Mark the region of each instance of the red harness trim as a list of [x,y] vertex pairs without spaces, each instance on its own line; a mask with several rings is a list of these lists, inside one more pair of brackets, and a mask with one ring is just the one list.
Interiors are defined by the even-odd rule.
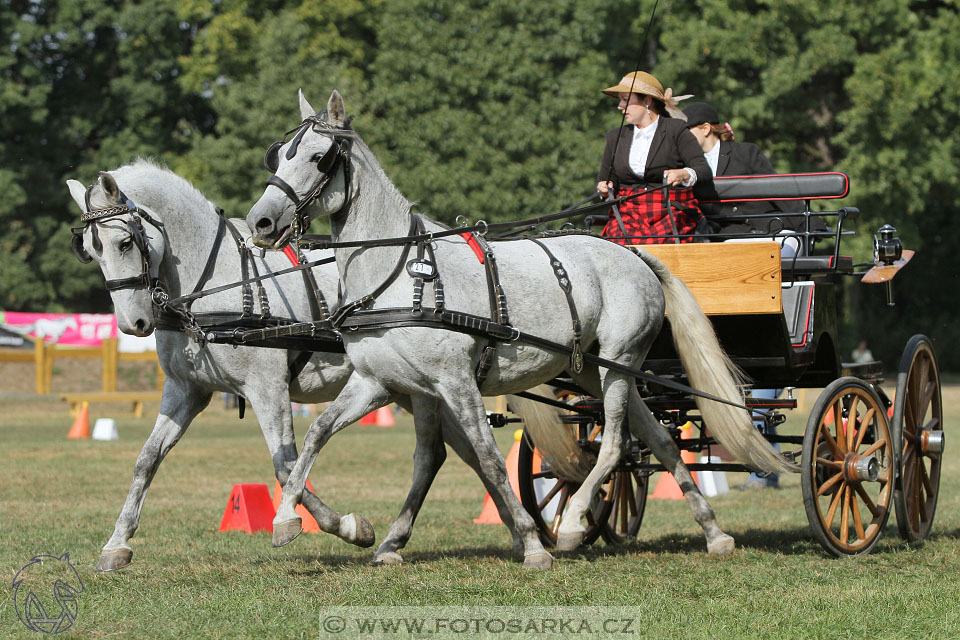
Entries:
[[485,261],[484,253],[472,232],[466,232],[461,234],[460,234],[466,241],[475,254],[478,260],[483,265]]
[[287,257],[293,266],[300,266],[300,264],[296,253],[292,247],[288,244],[281,250]]

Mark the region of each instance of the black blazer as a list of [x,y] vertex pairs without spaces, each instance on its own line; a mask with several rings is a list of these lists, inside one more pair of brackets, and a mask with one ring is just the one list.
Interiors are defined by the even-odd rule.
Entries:
[[[772,201],[725,203],[711,203],[702,201],[718,197],[711,179],[702,183],[698,180],[694,187],[694,191],[700,201],[701,209],[711,223],[711,232],[728,234],[745,233],[769,233],[773,224],[773,230],[779,230],[779,223],[775,222],[771,223],[771,219],[725,220],[729,216],[747,214],[801,212],[803,207],[795,201]],[[721,141],[717,169],[717,176],[772,175],[776,173],[771,163],[755,144],[729,141]],[[781,217],[785,229],[795,231],[803,231],[804,218],[800,216]],[[812,219],[812,228],[817,231],[815,224],[820,219]]]
[[[633,172],[629,165],[629,154],[632,143],[635,125],[627,125],[608,131],[605,136],[606,144],[597,181],[610,180],[619,185],[633,185],[644,184],[652,186],[663,185],[663,172],[669,169],[680,169],[688,167],[697,173],[697,185],[701,181],[710,181],[713,176],[695,137],[686,127],[684,122],[677,119],[660,116],[647,158],[644,174],[640,176]],[[612,157],[616,147],[616,158]],[[618,134],[620,139],[619,146],[617,142]]]

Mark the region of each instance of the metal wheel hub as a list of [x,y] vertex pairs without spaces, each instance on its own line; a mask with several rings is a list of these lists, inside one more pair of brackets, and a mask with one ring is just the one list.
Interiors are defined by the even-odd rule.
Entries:
[[925,454],[939,454],[943,452],[945,443],[944,440],[944,432],[941,430],[925,430],[920,433],[919,442],[921,451]]
[[849,452],[845,457],[843,466],[844,476],[848,482],[877,482],[879,477],[880,467],[880,463],[874,455],[862,456],[853,452]]

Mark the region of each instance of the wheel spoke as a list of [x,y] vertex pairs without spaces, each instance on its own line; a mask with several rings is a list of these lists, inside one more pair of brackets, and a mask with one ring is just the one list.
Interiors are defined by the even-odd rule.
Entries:
[[567,486],[564,484],[555,516],[551,527],[551,531],[554,539],[557,539],[558,532],[563,514],[570,496]]
[[857,493],[874,518],[878,517],[882,514],[880,510],[868,495],[862,486],[863,485],[856,485],[855,489]]
[[847,450],[845,446],[845,438],[840,436],[844,433],[843,425],[842,398],[837,398],[837,399],[833,407],[833,413],[835,430],[838,435],[836,442],[836,445],[841,455],[837,455],[836,457],[843,459],[843,455]]
[[930,479],[925,465],[920,460],[919,465],[919,475],[922,482],[923,487],[926,492],[927,496],[931,496],[934,493]]
[[820,457],[816,457],[816,465],[821,466],[828,467],[837,470],[841,470],[843,465],[842,462],[835,460]]
[[847,422],[844,426],[844,435],[846,443],[846,451],[854,451],[854,435],[857,430],[856,427],[858,423],[857,416],[857,405],[859,400],[859,396],[853,395],[851,399]]
[[821,423],[821,432],[823,439],[827,444],[830,449],[833,456],[837,459],[842,460],[844,456],[843,452],[836,441],[831,434],[827,425]]
[[565,488],[565,482],[558,480],[544,497],[537,505],[538,511],[542,511],[558,492]]
[[865,436],[869,429],[871,424],[874,419],[876,412],[875,407],[870,407],[863,418],[860,422],[860,427],[857,434],[855,443],[850,450],[856,451],[862,444]]
[[856,534],[858,540],[862,540],[866,537],[864,528],[858,504],[857,503],[855,492],[851,492],[850,499],[850,506],[853,517]]
[[839,472],[830,478],[826,481],[818,488],[817,493],[818,496],[821,496],[828,492],[838,482],[843,478],[843,473]]
[[840,540],[842,544],[847,544],[849,536],[849,488],[845,483],[841,490],[843,506],[842,504],[840,531]]
[[886,439],[881,439],[872,444],[872,445],[860,455],[864,457],[871,455],[886,445],[887,443]]
[[839,492],[838,490],[831,501],[825,520],[826,528],[829,529],[832,525],[833,519],[836,513],[838,507],[845,487],[845,483],[842,483]]
[[541,479],[545,478],[554,479],[560,480],[556,475],[556,473],[552,470],[548,469],[548,470],[537,472],[530,475],[534,479]]

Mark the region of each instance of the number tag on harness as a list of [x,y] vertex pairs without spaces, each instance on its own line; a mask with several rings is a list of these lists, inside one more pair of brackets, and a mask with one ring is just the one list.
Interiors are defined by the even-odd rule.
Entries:
[[420,278],[427,281],[435,279],[438,276],[436,267],[433,262],[425,259],[412,259],[406,263],[406,270],[411,277]]

